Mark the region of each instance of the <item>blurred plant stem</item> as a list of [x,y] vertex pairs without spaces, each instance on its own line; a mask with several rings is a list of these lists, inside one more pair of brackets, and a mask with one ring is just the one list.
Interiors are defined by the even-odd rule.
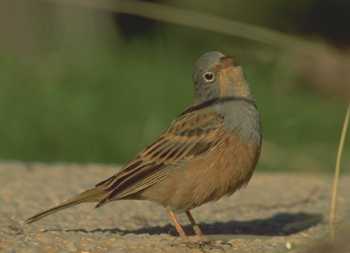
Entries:
[[350,103],[347,108],[347,109],[342,129],[337,155],[335,169],[332,188],[331,206],[330,211],[329,222],[330,227],[331,239],[334,240],[335,238],[335,227],[336,219],[337,199],[338,187],[340,174],[340,170],[341,160],[347,133],[349,123],[350,113]]
[[114,12],[130,14],[170,23],[187,26],[239,37],[266,44],[282,48],[290,48],[294,49],[303,48],[314,48],[317,44],[306,41],[302,39],[273,30],[228,19],[212,15],[165,5],[148,2],[142,2],[134,0],[122,1],[124,0],[41,0],[44,2],[49,2],[57,4],[79,5],[77,6],[92,8]]

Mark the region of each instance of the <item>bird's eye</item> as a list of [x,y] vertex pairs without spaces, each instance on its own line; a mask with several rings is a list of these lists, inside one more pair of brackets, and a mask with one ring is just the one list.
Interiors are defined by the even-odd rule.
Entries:
[[212,72],[205,72],[203,75],[204,80],[207,82],[213,82],[215,79],[215,74]]

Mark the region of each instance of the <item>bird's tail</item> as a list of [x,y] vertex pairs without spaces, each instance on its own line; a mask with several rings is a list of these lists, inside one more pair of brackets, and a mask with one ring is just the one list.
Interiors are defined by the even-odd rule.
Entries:
[[57,206],[47,210],[39,213],[29,218],[25,221],[26,225],[37,221],[47,216],[64,209],[87,202],[95,202],[100,200],[105,193],[101,188],[97,187],[84,191],[77,196],[73,198],[68,200]]

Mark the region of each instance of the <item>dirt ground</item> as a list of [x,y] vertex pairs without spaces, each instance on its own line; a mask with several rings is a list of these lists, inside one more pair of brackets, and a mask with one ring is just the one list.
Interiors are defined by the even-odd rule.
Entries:
[[[84,204],[55,214],[33,224],[24,225],[22,221],[37,212],[52,206],[91,186],[117,171],[117,167],[98,165],[77,165],[57,164],[53,165],[13,163],[0,163],[0,252],[61,252],[97,253],[102,252],[172,252],[176,253],[189,252],[252,252],[256,253],[293,252],[302,252],[307,247],[326,236],[330,185],[331,180],[325,175],[256,173],[247,188],[217,202],[210,203],[194,210],[193,214],[211,241],[208,245],[189,244],[177,237],[175,231],[169,223],[165,210],[156,204],[144,201],[120,201],[111,203],[96,210],[93,204]],[[338,214],[340,223],[348,222],[350,217],[350,201],[346,194],[350,192],[350,176],[344,176],[341,182]],[[180,215],[181,222],[187,224],[186,218]],[[188,224],[185,228],[190,233]]]

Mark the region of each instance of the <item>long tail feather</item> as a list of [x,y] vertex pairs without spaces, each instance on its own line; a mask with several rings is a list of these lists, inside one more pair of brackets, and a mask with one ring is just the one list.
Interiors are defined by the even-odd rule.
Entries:
[[99,201],[104,194],[104,191],[100,188],[96,188],[90,189],[81,193],[77,196],[69,200],[68,200],[57,206],[39,213],[29,218],[24,223],[29,224],[37,221],[47,216],[64,209],[78,205],[82,203],[89,202],[94,202]]

